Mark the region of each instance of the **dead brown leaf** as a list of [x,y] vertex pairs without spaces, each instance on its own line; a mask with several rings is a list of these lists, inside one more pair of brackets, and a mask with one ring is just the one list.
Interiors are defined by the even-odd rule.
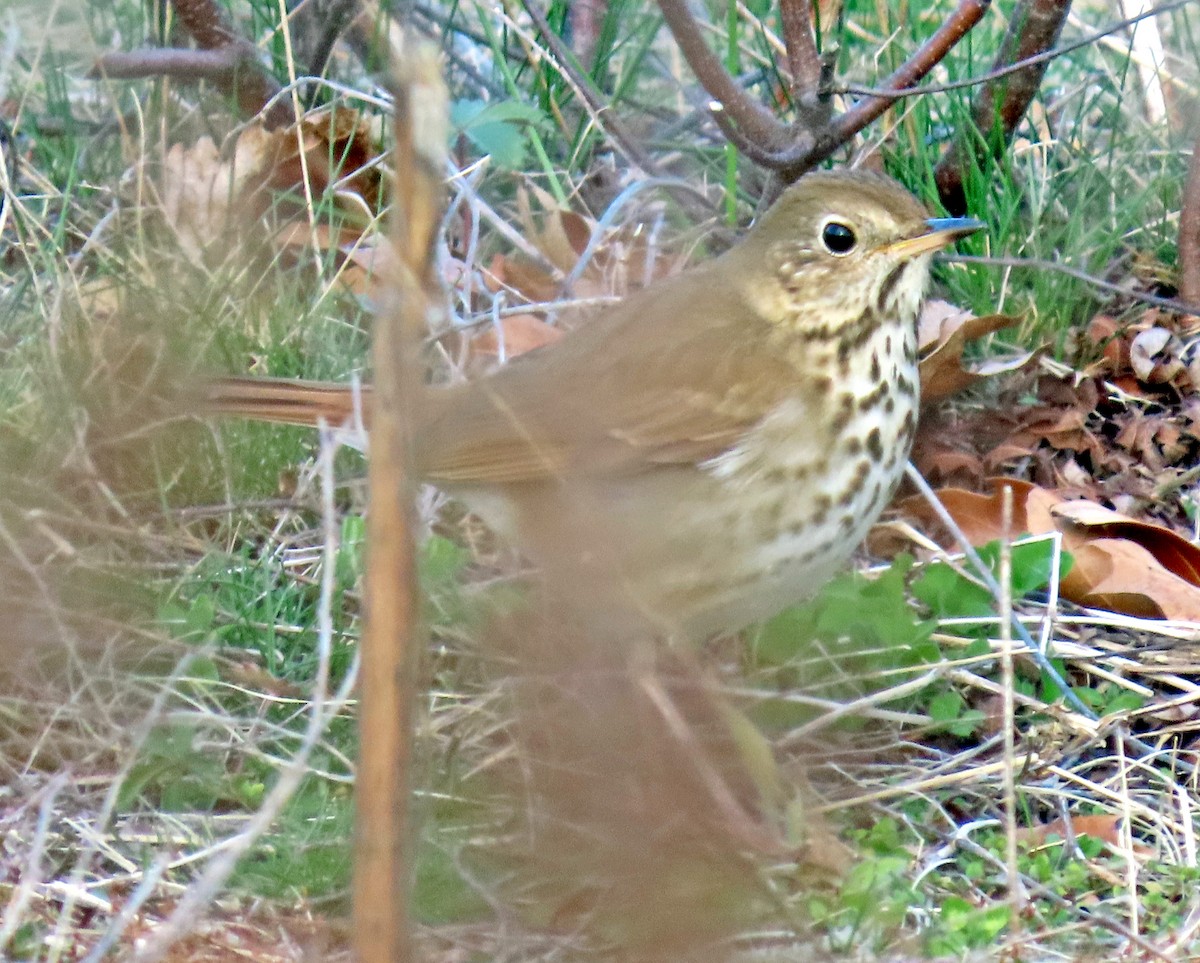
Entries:
[[470,349],[473,354],[493,358],[503,356],[509,359],[554,342],[563,337],[562,330],[551,325],[533,314],[523,313],[500,318],[499,325],[490,325],[470,340]]
[[494,291],[506,287],[519,294],[529,303],[542,303],[556,299],[560,292],[561,278],[557,278],[540,266],[522,258],[498,254],[491,259],[485,279],[489,288]]
[[1082,605],[1141,617],[1191,621],[1200,621],[1200,589],[1163,568],[1147,550],[1128,540],[1103,538],[1071,546],[1074,566],[1060,584],[1060,590],[1064,596]]
[[[1013,491],[1012,534],[1061,532],[1065,549],[1074,557],[1074,566],[1059,584],[1063,596],[1079,604],[1142,617],[1200,621],[1200,548],[1164,526],[1133,519],[1086,500],[1068,500],[1060,493],[1019,480],[992,479],[993,493],[986,495],[952,488],[938,491],[939,499],[973,545],[980,546],[1002,536],[1001,493],[1005,486]],[[946,535],[929,506],[916,495],[897,504],[902,513],[944,539]]]
[[1133,371],[1141,382],[1153,385],[1173,383],[1185,370],[1178,356],[1183,346],[1166,328],[1154,327],[1141,332],[1134,337],[1130,347],[1130,360]]
[[1122,817],[1115,814],[1081,814],[1072,816],[1069,820],[1059,819],[1017,831],[1019,838],[1039,844],[1044,844],[1053,835],[1065,840],[1073,835],[1087,835],[1104,841],[1113,846],[1120,845],[1120,830]]
[[1165,527],[1131,518],[1094,503],[1083,501],[1064,501],[1054,506],[1053,513],[1055,519],[1066,523],[1065,531],[1073,529],[1091,538],[1119,538],[1137,544],[1147,551],[1168,571],[1195,586],[1200,586],[1200,547]]
[[1025,352],[1012,359],[990,360],[967,368],[963,356],[967,342],[1018,325],[1021,318],[996,314],[978,317],[965,313],[954,314],[944,310],[930,312],[930,319],[925,322],[923,337],[932,339],[921,346],[928,349],[920,363],[922,404],[927,405],[948,397],[987,377],[1018,370],[1030,363],[1037,355],[1033,352]]
[[[330,199],[347,217],[337,239],[325,238],[328,243],[345,244],[347,231],[356,236],[374,226],[384,191],[378,123],[358,112],[339,107],[313,111],[293,127],[268,131],[260,125],[252,125],[240,133],[224,156],[207,136],[188,147],[176,143],[168,150],[158,182],[164,219],[175,230],[182,248],[196,260],[212,251],[227,256],[231,237],[241,242],[256,235],[260,220],[271,211],[276,222],[310,222],[304,210],[308,197]],[[308,242],[321,240],[311,230]]]

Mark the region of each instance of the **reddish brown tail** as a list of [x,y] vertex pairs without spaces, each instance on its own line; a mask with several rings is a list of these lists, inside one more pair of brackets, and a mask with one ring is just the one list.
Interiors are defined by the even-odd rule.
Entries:
[[[271,378],[229,377],[214,380],[208,384],[204,402],[207,413],[240,416],[256,420],[316,427],[321,420],[333,428],[352,422],[355,416],[355,392],[350,386],[343,384]],[[369,420],[371,389],[364,387],[361,391],[364,420]]]

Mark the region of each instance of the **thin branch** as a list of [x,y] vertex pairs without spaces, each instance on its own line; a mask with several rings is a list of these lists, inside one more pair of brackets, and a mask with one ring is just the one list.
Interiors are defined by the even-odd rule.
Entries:
[[[798,126],[792,129],[790,146],[774,150],[763,150],[756,145],[745,153],[755,162],[781,173],[785,181],[792,181],[831,154],[879,116],[902,95],[885,93],[860,102],[833,120],[831,124],[815,132]],[[912,86],[937,65],[948,53],[983,17],[990,5],[990,0],[960,0],[959,7],[925,44],[886,80],[885,89],[901,90]],[[741,137],[741,144],[734,142],[741,150],[748,140]],[[727,125],[717,120],[722,130],[728,135]]]
[[[1041,61],[1025,67],[1003,80],[989,81],[977,94],[972,113],[975,126],[985,137],[982,141],[960,131],[958,138],[946,148],[935,170],[935,178],[942,202],[950,212],[964,213],[967,208],[963,185],[964,165],[971,150],[978,156],[989,146],[994,155],[1003,151],[1040,86],[1049,61]],[[995,61],[995,69],[1054,49],[1070,8],[1071,0],[1023,0],[1010,24]],[[998,124],[1000,137],[992,138],[987,136]]]
[[169,76],[188,81],[208,81],[223,85],[243,60],[246,51],[236,45],[213,50],[202,50],[175,48],[145,48],[128,52],[118,51],[101,55],[85,76],[90,79],[105,77],[116,79],[136,79],[159,76]]
[[[1028,268],[1052,271],[1066,275],[1098,288],[1118,294],[1139,302],[1186,314],[1200,315],[1200,297],[1190,297],[1185,300],[1166,298],[1132,290],[1061,263],[1039,259],[995,256],[977,256],[953,254],[942,254],[939,259],[956,263],[972,263],[1005,267]],[[1193,171],[1195,166],[1193,158]]]
[[685,0],[658,0],[665,20],[687,62],[704,88],[748,138],[769,150],[780,146],[787,133],[786,127],[778,121],[772,113],[737,84],[707,44]]
[[1067,53],[1090,46],[1097,41],[1110,36],[1147,18],[1170,12],[1196,2],[1196,0],[1169,0],[1160,5],[1109,25],[1070,43],[989,71],[985,74],[958,81],[909,87],[897,90],[851,85],[832,88],[832,93],[848,95],[904,97],[919,94],[948,92],[972,87],[1019,72],[1030,66],[1051,61]]

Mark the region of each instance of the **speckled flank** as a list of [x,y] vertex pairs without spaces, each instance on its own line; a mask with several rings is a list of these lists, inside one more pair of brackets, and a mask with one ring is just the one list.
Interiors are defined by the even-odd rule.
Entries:
[[[914,323],[876,324],[870,327],[846,326],[842,338],[824,342],[805,340],[794,361],[810,371],[837,370],[838,376],[814,378],[823,391],[806,393],[805,400],[783,405],[731,451],[707,465],[713,477],[728,491],[726,498],[759,503],[753,513],[722,512],[721,527],[709,537],[714,571],[723,573],[697,592],[694,565],[680,572],[676,603],[681,605],[685,590],[692,602],[694,623],[703,629],[706,611],[718,612],[741,603],[747,583],[768,583],[754,593],[757,609],[743,613],[749,621],[804,596],[845,563],[893,492],[901,475],[915,430],[918,380]],[[732,582],[727,581],[729,558],[747,557],[747,568]]]

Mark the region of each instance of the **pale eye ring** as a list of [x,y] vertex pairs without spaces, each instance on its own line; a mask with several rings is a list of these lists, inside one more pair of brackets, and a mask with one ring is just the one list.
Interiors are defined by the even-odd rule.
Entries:
[[845,256],[853,251],[857,243],[857,237],[852,227],[840,221],[832,220],[823,225],[821,236],[821,242],[828,252],[836,256]]

